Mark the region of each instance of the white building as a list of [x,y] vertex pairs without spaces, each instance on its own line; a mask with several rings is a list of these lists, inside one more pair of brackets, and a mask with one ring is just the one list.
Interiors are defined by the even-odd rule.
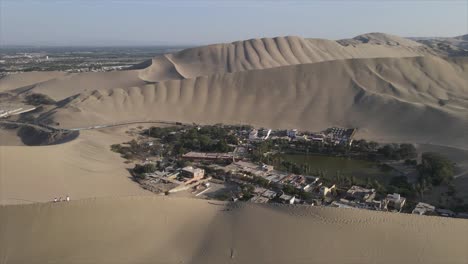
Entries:
[[182,169],[182,175],[185,177],[187,177],[195,179],[202,179],[204,176],[204,170],[199,168],[195,168],[191,166],[187,166]]
[[416,214],[423,215],[430,213],[435,212],[435,206],[430,205],[430,204],[419,202],[414,209],[413,208],[412,214]]
[[279,198],[285,203],[294,204],[295,198],[294,196],[286,195],[287,194],[282,194]]

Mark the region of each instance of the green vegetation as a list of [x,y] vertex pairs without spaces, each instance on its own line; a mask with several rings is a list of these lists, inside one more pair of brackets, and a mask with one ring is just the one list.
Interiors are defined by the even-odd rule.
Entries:
[[303,200],[307,200],[311,198],[312,198],[312,194],[303,190],[300,190],[291,185],[286,184],[286,185],[283,186],[282,191],[287,194],[290,195],[292,195],[299,198]]
[[379,145],[378,143],[373,141],[369,141],[369,142],[363,139],[359,139],[361,140],[355,140],[352,145],[351,148],[352,151],[363,152],[371,152],[376,151]]
[[404,165],[411,166],[416,166],[417,164],[417,160],[413,159],[406,159],[404,163],[406,164]]
[[225,201],[229,200],[231,197],[232,196],[228,193],[224,192],[219,192],[215,193],[213,198],[216,200]]
[[388,144],[378,149],[378,153],[382,154],[386,159],[396,160],[409,159],[413,159],[417,157],[417,152],[415,147],[411,144]]
[[349,146],[344,145],[340,144],[336,145],[332,144],[327,144],[320,142],[306,141],[302,141],[292,142],[286,139],[273,139],[271,140],[267,140],[254,143],[254,150],[251,154],[251,159],[255,161],[263,161],[267,153],[272,152],[277,152],[293,154],[317,154],[335,156],[345,156],[349,154],[350,150]]
[[249,184],[246,184],[242,186],[242,200],[245,201],[249,200],[250,199],[254,196],[254,192],[255,188],[253,185]]
[[265,163],[272,165],[277,169],[297,174],[314,175],[319,177],[327,181],[347,186],[354,184],[365,184],[368,177],[379,180],[380,182],[384,183],[388,182],[393,173],[393,169],[387,170],[382,169],[377,162],[350,158],[321,155],[285,154],[275,154],[268,156],[264,159]]
[[111,145],[111,150],[120,154],[122,155],[120,156],[126,159],[133,159],[137,156],[135,156],[137,153],[137,149],[135,145],[125,146],[123,146],[119,144],[115,144]]
[[115,144],[111,145],[111,150],[115,152],[120,153],[123,158],[131,160],[134,159],[142,159],[146,156],[144,155],[149,155],[156,156],[161,154],[161,150],[159,146],[157,145],[150,146],[146,144],[139,144],[136,140],[132,140],[132,141],[122,144],[124,145],[119,144]]
[[151,164],[146,164],[142,165],[136,164],[134,168],[132,169],[133,175],[136,179],[146,179],[145,173],[152,173],[156,171],[157,170],[157,166],[154,164],[153,164],[149,163]]
[[386,189],[387,194],[388,193],[398,193],[404,196],[405,197],[410,197],[414,195],[415,194],[415,190],[412,185],[408,183],[408,180],[406,176],[397,176],[392,178],[389,184]]
[[53,105],[57,102],[45,94],[33,93],[32,94],[28,94],[25,98],[25,102],[30,105],[36,106],[43,105]]
[[422,154],[421,162],[418,166],[418,170],[420,174],[420,181],[424,180],[427,181],[433,185],[437,186],[442,184],[446,184],[450,183],[453,179],[454,171],[454,164],[449,160],[440,154],[428,152]]
[[237,144],[237,137],[231,133],[230,129],[219,126],[204,126],[199,128],[195,127],[187,128],[182,130],[180,127],[170,127],[164,128],[152,127],[144,133],[160,139],[162,143],[171,145],[172,147],[173,154],[180,155],[190,151],[213,152],[226,152],[233,151],[233,147],[229,146],[229,144]]

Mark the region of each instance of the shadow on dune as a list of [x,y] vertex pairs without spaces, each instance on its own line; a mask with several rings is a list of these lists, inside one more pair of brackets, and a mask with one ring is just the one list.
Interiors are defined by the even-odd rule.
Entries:
[[0,259],[8,258],[8,263],[43,263],[47,262],[64,263],[281,263],[465,263],[468,258],[466,251],[468,226],[465,220],[367,211],[363,210],[269,204],[237,203],[231,204],[193,199],[150,196],[90,199],[69,202],[0,207]]
[[53,131],[51,132],[40,130],[34,127],[24,126],[18,129],[17,134],[21,139],[24,144],[28,146],[35,146],[54,145],[66,143],[76,139],[80,135],[79,131]]

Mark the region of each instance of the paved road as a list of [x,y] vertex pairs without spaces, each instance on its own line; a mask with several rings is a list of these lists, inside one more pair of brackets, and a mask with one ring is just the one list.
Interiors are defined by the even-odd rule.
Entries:
[[[109,124],[104,124],[86,127],[72,128],[66,128],[66,130],[72,131],[91,130],[107,128],[122,126],[137,124],[166,124],[170,125],[183,124],[179,122],[164,121],[162,120],[150,120],[148,121],[132,121],[124,122]],[[55,127],[56,129],[60,129],[61,128]]]
[[[13,121],[2,120],[1,119],[0,124],[5,124],[21,126],[27,126],[32,127],[45,132],[51,132],[63,130],[62,131],[65,129],[59,129],[48,126],[47,125],[30,123]],[[66,129],[65,130],[66,132]]]
[[137,124],[166,124],[170,125],[183,124],[179,122],[172,122],[159,120],[147,121],[132,121],[119,123],[107,124],[86,127],[70,128],[64,128],[41,124],[22,122],[16,121],[0,120],[0,124],[6,124],[22,126],[26,126],[33,127],[39,130],[47,132],[62,131],[74,131],[89,130],[93,130],[107,128],[122,126]]

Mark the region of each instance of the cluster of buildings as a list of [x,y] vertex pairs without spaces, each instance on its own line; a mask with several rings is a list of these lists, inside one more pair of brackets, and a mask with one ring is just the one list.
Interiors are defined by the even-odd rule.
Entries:
[[392,194],[388,194],[384,199],[380,200],[375,199],[377,194],[376,190],[354,185],[349,189],[345,193],[344,197],[332,202],[330,205],[334,207],[347,208],[355,208],[373,210],[386,211],[401,212],[406,202],[406,198],[396,193]]
[[[239,158],[237,150],[242,148],[249,149],[248,145],[236,146],[236,151],[227,153],[189,152],[183,155],[182,159],[192,161],[196,164],[210,164],[207,169],[211,166],[216,166],[216,170],[221,170],[221,174],[230,175],[229,181],[238,185],[232,185],[238,190],[230,193],[234,201],[240,198],[246,198],[241,187],[254,187],[253,192],[248,197],[250,202],[259,203],[278,202],[286,204],[305,204],[320,205],[343,208],[353,208],[382,211],[402,212],[404,208],[408,208],[407,199],[398,193],[391,193],[379,198],[375,189],[354,185],[347,189],[331,184],[325,184],[319,177],[294,174],[275,170],[273,166],[262,164],[258,164]],[[296,129],[279,132],[268,129],[243,131],[241,139],[256,140],[265,140],[271,138],[286,137],[291,140],[309,140],[334,144],[350,144],[357,129],[331,128],[319,133],[301,133]],[[197,189],[204,186],[208,186],[211,177],[207,177],[204,169],[191,166],[187,166],[167,173],[163,172],[147,173],[148,182],[171,184],[170,193],[193,188]],[[424,215],[437,215],[451,217],[458,216],[450,210],[438,209],[434,206],[426,203],[418,203],[412,211],[413,214]],[[219,166],[219,161],[226,162],[223,166]]]
[[259,129],[254,129],[250,131],[248,136],[248,140],[253,141],[260,141],[269,139],[273,139],[282,138],[290,140],[301,140],[334,144],[351,144],[354,136],[358,129],[352,128],[343,128],[333,127],[320,132],[314,133],[306,132],[302,132],[297,129],[283,130]]
[[189,152],[181,156],[183,159],[195,161],[228,161],[233,160],[235,154],[231,153],[218,153],[198,152]]
[[[200,168],[196,168],[192,166],[187,166],[183,168],[175,171],[169,172],[158,171],[151,173],[145,173],[146,180],[141,181],[140,184],[147,189],[157,193],[162,192],[166,192],[173,193],[189,189],[208,182],[212,178],[208,177],[205,178],[205,170]],[[163,186],[168,187],[164,190]]]
[[348,189],[344,195],[338,195],[337,186],[334,184],[328,186],[323,184],[318,177],[292,174],[276,171],[271,166],[265,165],[259,165],[249,162],[243,161],[239,161],[225,167],[233,176],[237,176],[235,182],[242,183],[242,179],[244,179],[255,176],[264,178],[272,188],[271,190],[259,187],[255,187],[254,196],[249,200],[258,203],[266,203],[276,198],[276,201],[289,204],[298,203],[304,203],[299,198],[286,194],[280,190],[283,186],[288,185],[293,187],[299,191],[309,192],[313,198],[314,203],[319,200],[321,204],[327,204],[334,207],[349,208],[356,208],[374,210],[380,210],[397,212],[401,212],[406,202],[406,198],[397,193],[389,194],[382,200],[376,200],[377,193],[375,189],[370,189],[355,185]]
[[434,206],[426,203],[420,202],[415,206],[415,207],[412,212],[412,214],[423,215],[431,215],[435,216],[452,217],[468,219],[468,213],[456,213],[452,211],[447,209],[437,208]]
[[336,184],[326,185],[321,182],[319,177],[293,174],[286,173],[274,170],[272,166],[264,165],[259,165],[249,162],[243,161],[239,161],[226,166],[225,170],[235,177],[233,181],[240,184],[249,182],[248,178],[253,176],[260,177],[268,181],[271,190],[257,186],[254,191],[254,196],[249,200],[257,203],[265,203],[274,199],[279,202],[291,204],[296,203],[305,203],[298,198],[287,194],[281,191],[282,187],[286,185],[293,186],[296,190],[310,193],[313,198],[313,204],[327,204],[334,207],[367,209],[372,210],[380,210],[400,212],[406,203],[406,198],[397,193],[389,194],[382,200],[376,200],[377,193],[375,189],[370,189],[355,185],[348,189],[344,195],[338,195]]

